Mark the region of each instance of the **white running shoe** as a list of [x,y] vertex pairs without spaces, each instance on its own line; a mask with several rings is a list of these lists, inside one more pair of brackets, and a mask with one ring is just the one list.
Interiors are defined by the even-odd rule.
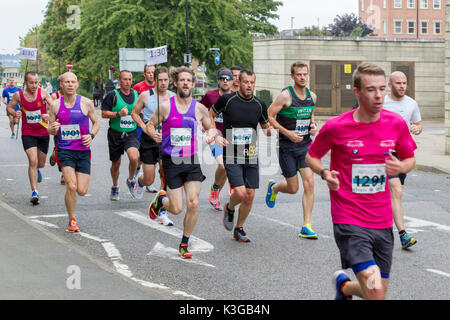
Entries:
[[149,186],[147,186],[145,187],[147,191],[148,192],[152,193],[156,193],[158,192],[158,188],[157,190],[153,185],[153,184]]
[[163,208],[158,215],[158,219],[160,223],[166,226],[173,226],[173,223],[169,218],[166,211]]
[[138,199],[142,199],[143,196],[144,186],[143,186],[139,183],[139,179],[136,179],[136,182],[134,188],[135,198]]

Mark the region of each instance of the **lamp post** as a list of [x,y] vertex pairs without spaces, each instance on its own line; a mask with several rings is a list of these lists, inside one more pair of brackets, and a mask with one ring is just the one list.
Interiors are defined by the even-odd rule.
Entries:
[[[186,41],[186,54],[188,54],[190,53],[189,48],[189,33],[188,16],[188,0],[185,0],[185,17]],[[187,66],[189,66],[189,62],[187,62]]]

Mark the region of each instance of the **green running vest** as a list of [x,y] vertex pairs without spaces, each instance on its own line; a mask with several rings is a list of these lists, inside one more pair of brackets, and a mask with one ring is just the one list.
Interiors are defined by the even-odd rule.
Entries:
[[116,103],[112,110],[114,112],[119,112],[126,106],[128,110],[128,115],[124,117],[110,119],[110,127],[114,130],[118,132],[131,132],[136,130],[137,126],[131,117],[132,110],[138,99],[138,95],[137,91],[133,90],[134,94],[134,99],[133,104],[127,104],[122,98],[118,91],[114,90],[116,97]]

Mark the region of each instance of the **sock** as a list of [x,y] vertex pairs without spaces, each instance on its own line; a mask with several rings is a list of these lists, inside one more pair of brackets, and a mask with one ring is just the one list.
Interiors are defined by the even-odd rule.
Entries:
[[184,234],[181,241],[181,244],[186,244],[187,246],[189,239],[189,237],[186,237]]
[[139,178],[138,180],[137,178],[137,180],[139,187],[144,187],[141,183]]
[[350,282],[350,280],[347,280],[343,282],[340,287],[340,291],[342,295],[346,298],[348,298],[351,296],[347,296],[343,291],[343,288],[347,282]]
[[163,206],[162,200],[167,196],[165,195],[161,195],[158,199],[158,206]]
[[407,232],[404,230],[403,230],[399,231],[400,238],[401,237]]
[[213,184],[212,189],[215,190],[219,190],[220,188],[221,187],[215,184]]

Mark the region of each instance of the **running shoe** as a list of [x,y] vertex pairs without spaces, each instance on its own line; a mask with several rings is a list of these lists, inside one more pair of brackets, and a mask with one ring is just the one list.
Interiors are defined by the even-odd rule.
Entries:
[[314,239],[318,239],[318,235],[312,229],[311,224],[306,224],[306,225],[302,227],[300,234],[299,232],[299,237],[301,238]]
[[220,212],[221,208],[219,193],[220,189],[214,189],[214,188],[212,185],[210,189],[210,194],[208,198],[209,201],[213,208],[214,209]]
[[166,193],[164,190],[160,190],[155,196],[153,200],[150,205],[149,210],[149,218],[153,220],[157,218],[159,213],[163,207],[161,203],[162,203],[162,197],[166,195]]
[[129,190],[130,194],[132,198],[136,198],[135,190],[133,189],[135,189],[136,181],[134,179],[130,181],[127,177],[126,182],[127,186]]
[[56,160],[55,151],[54,149],[49,159],[49,163],[52,167],[53,166],[56,164]]
[[332,284],[336,291],[335,300],[352,300],[352,296],[348,296],[348,297],[343,294],[341,290],[342,286],[345,282],[350,281],[350,279],[346,273],[342,270],[338,270],[340,271],[335,272],[332,279]]
[[275,202],[277,194],[277,193],[274,192],[272,188],[275,183],[275,181],[271,179],[269,179],[267,183],[266,196],[266,200],[265,198],[266,204],[269,208],[273,208],[275,206]]
[[243,228],[234,228],[233,235],[234,239],[235,239],[239,242],[243,242],[247,243],[251,241],[250,240],[247,236]]
[[148,186],[145,187],[147,192],[153,193],[157,193],[158,191],[158,189],[157,189],[152,185]]
[[405,232],[400,238],[402,247],[404,249],[406,249],[416,244],[417,240],[409,235],[409,234]]
[[62,173],[61,175],[60,184],[63,185],[65,185],[65,179]]
[[158,218],[159,222],[165,226],[173,226],[173,222],[170,220],[166,211],[163,207],[158,215]]
[[37,191],[38,190],[34,190],[32,193],[32,195],[30,201],[33,205],[36,205],[40,204],[40,198]]
[[134,192],[136,199],[142,199],[143,195],[144,186],[140,184],[139,179],[140,178],[136,179],[136,182],[134,186]]
[[141,166],[139,166],[136,170],[134,176],[134,180],[137,180],[138,179],[141,174],[142,176],[141,170]]
[[188,244],[181,243],[179,247],[179,252],[180,256],[184,259],[188,259],[192,258],[192,254],[188,249]]
[[37,169],[38,175],[38,183],[41,183],[42,181],[42,175],[39,169],[40,168]]
[[77,222],[75,218],[71,218],[69,222],[68,229],[66,229],[70,232],[79,232],[80,230],[77,224]]
[[10,137],[12,139],[16,138],[15,137],[15,133],[12,133]]
[[110,200],[115,201],[119,201],[120,197],[119,199],[119,187],[114,187],[114,185],[111,189],[110,198]]
[[226,230],[230,231],[233,229],[234,221],[234,211],[229,210],[228,207],[228,203],[224,205],[223,210],[224,213],[223,218],[223,224]]

